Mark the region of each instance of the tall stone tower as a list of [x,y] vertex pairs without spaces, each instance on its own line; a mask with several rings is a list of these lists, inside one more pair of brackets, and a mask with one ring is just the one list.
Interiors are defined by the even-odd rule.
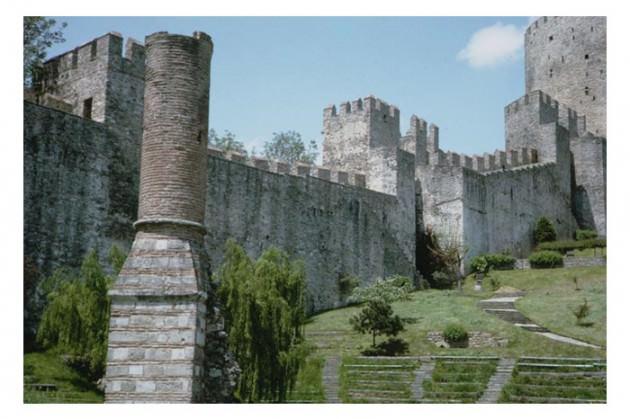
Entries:
[[324,111],[324,125],[323,162],[324,166],[338,168],[346,171],[364,173],[367,178],[367,188],[395,196],[397,189],[397,155],[400,139],[400,114],[398,108],[372,96],[362,99],[341,103],[338,112],[335,106],[329,106]]
[[606,137],[606,17],[541,17],[532,23],[527,29],[525,36],[525,59],[526,93],[540,90],[582,115],[586,115],[586,129],[597,136]]
[[197,31],[190,37],[159,32],[146,37],[144,116],[140,182],[139,219],[135,224],[136,234],[130,254],[110,294],[112,299],[106,383],[106,402],[197,402],[207,400],[204,379],[207,325],[208,273],[209,268],[203,240],[206,230],[204,225],[207,173],[207,144],[210,68],[213,45],[208,35]]

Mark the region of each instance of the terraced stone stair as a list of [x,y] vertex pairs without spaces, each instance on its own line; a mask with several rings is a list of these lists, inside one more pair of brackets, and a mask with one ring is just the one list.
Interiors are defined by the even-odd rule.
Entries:
[[497,403],[501,395],[502,390],[505,385],[511,378],[517,360],[512,359],[502,358],[499,361],[494,375],[490,379],[484,393],[477,403]]
[[506,403],[606,403],[606,361],[602,359],[586,358],[520,357],[513,371],[511,380],[503,388],[499,402]]
[[421,362],[418,357],[355,357],[344,359],[341,369],[341,399],[347,403],[414,403],[412,385],[416,377],[416,371],[420,366]]
[[417,402],[424,403],[475,403],[484,395],[490,379],[494,374],[499,361],[498,357],[434,356],[435,366],[431,377],[424,380],[422,398]]

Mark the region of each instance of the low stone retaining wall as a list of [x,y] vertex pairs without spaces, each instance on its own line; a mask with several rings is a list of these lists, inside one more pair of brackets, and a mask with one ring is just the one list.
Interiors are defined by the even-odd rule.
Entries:
[[[606,266],[606,257],[585,257],[565,256],[563,259],[563,267],[567,268],[576,267]],[[515,265],[515,269],[530,269],[531,267],[528,259],[517,259]]]
[[[485,347],[504,347],[508,345],[508,340],[504,338],[498,338],[487,332],[475,331],[469,333],[468,341],[462,347],[478,348]],[[430,342],[439,347],[446,348],[453,347],[444,338],[442,332],[436,331],[431,331],[427,333],[427,338]]]

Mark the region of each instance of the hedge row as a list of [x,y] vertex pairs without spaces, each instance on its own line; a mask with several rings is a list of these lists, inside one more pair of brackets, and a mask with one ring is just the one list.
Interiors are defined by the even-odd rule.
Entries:
[[500,254],[490,254],[480,255],[472,258],[471,263],[471,267],[473,271],[480,272],[484,272],[490,269],[501,270],[507,270],[514,269],[515,264],[516,260],[513,256],[499,253]]
[[563,256],[559,252],[546,250],[543,250],[532,253],[529,257],[530,266],[533,268],[555,268],[563,266]]
[[598,238],[598,235],[597,231],[593,230],[583,229],[585,230],[579,229],[575,232],[575,237],[578,241],[594,239]]
[[606,239],[596,239],[580,240],[575,240],[557,241],[542,243],[538,245],[537,250],[547,250],[556,251],[565,254],[569,251],[576,250],[594,248],[601,248],[606,247]]

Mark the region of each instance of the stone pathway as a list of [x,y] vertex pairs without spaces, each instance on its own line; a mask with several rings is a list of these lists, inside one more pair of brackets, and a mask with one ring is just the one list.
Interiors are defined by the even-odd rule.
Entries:
[[435,362],[428,357],[421,359],[421,366],[416,370],[415,375],[415,379],[412,385],[412,396],[415,401],[419,401],[423,398],[424,392],[423,385],[422,385],[425,379],[430,379],[432,375],[435,366]]
[[323,376],[323,384],[325,393],[326,403],[341,403],[339,396],[339,367],[341,360],[339,357],[332,357],[326,359],[322,374]]
[[516,363],[515,359],[502,358],[499,361],[494,375],[489,380],[486,390],[477,403],[486,404],[490,403],[491,404],[497,403],[503,387],[511,378]]
[[480,301],[479,306],[486,312],[492,314],[521,328],[538,334],[557,341],[578,346],[588,347],[598,349],[602,349],[599,346],[564,336],[556,334],[543,327],[536,324],[516,309],[515,301],[526,294],[523,292],[516,292],[512,293],[506,293],[496,294],[492,298]]

